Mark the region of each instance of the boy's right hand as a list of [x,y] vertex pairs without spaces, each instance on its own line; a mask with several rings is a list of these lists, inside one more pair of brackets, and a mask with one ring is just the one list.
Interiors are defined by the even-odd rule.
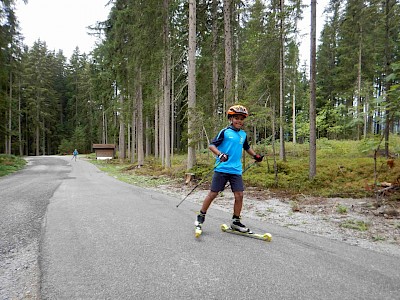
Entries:
[[261,162],[262,161],[264,156],[259,154],[257,154],[252,157],[254,158],[256,162]]
[[220,153],[218,156],[218,158],[219,158],[221,162],[226,162],[228,159],[228,155],[224,153]]

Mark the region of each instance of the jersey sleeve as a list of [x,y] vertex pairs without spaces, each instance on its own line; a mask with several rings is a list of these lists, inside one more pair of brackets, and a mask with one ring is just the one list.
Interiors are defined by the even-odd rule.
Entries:
[[247,135],[243,144],[243,149],[246,151],[250,149],[250,146],[247,139]]
[[215,138],[211,141],[210,145],[213,145],[217,147],[223,142],[224,138],[224,133],[226,129],[225,128],[221,130]]

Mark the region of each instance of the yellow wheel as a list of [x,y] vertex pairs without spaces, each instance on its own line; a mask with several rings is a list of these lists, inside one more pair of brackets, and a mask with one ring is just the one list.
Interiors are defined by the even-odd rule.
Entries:
[[221,230],[225,232],[225,230],[226,232],[228,228],[229,230],[229,228],[226,224],[222,224],[221,226]]
[[264,240],[267,241],[271,241],[272,239],[272,235],[268,233],[267,233],[263,235]]

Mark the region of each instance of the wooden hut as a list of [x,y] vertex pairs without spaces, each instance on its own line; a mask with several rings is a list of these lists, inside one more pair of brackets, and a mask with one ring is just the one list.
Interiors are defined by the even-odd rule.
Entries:
[[115,144],[93,144],[93,150],[95,151],[96,155],[96,159],[103,160],[109,159],[113,159],[115,156]]

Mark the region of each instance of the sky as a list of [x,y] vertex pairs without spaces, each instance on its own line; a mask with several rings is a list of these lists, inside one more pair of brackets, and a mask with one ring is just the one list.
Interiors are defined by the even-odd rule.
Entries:
[[[308,61],[310,60],[310,42],[311,20],[311,0],[304,0],[303,3],[309,6],[303,10],[303,20],[299,23],[299,28],[301,28],[301,36],[302,34],[300,49],[299,48],[300,54],[300,64],[302,65],[304,61],[307,61],[308,66],[309,65]],[[320,33],[326,20],[324,13],[323,14],[325,7],[329,5],[329,0],[317,0],[316,11],[316,34],[317,44],[319,43]]]
[[94,48],[97,38],[87,34],[88,30],[87,27],[95,24],[99,21],[105,21],[110,10],[110,6],[105,7],[109,0],[28,0],[28,4],[25,5],[22,0],[16,0],[16,10],[17,18],[20,24],[21,31],[24,38],[24,43],[30,47],[39,39],[46,42],[48,49],[57,51],[62,48],[64,56],[70,58],[75,48],[78,46],[81,53],[88,53]]
[[[64,56],[70,58],[77,45],[81,52],[89,53],[95,46],[96,38],[87,34],[87,27],[96,24],[96,22],[106,20],[111,7],[106,5],[109,0],[29,0],[27,5],[23,4],[23,0],[17,0],[17,17],[20,23],[21,31],[25,39],[24,43],[30,47],[39,39],[46,42],[48,49],[58,52],[59,48],[63,50]],[[304,18],[299,26],[303,35],[301,39],[300,53],[301,57],[301,65],[305,61],[309,61],[310,41],[310,37],[311,7],[304,8]],[[317,0],[317,43],[325,18],[323,14],[324,7],[328,4],[329,0]],[[304,3],[310,5],[312,0],[305,0]]]

